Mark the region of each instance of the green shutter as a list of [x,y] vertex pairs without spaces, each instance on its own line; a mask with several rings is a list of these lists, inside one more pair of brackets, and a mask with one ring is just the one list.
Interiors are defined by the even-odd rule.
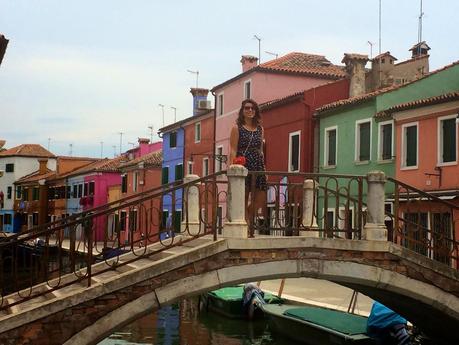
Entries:
[[417,126],[409,126],[411,127],[406,127],[405,132],[406,130],[406,165],[407,167],[412,166],[416,166],[417,164]]
[[169,173],[169,168],[167,167],[163,167],[162,170],[162,184],[167,184],[169,181],[168,177]]
[[359,125],[359,161],[368,161],[370,158],[370,122],[366,122]]
[[167,225],[167,221],[169,213],[168,210],[164,210],[162,213],[162,222],[161,224],[163,229],[165,229]]
[[175,234],[180,232],[181,222],[181,211],[175,211],[173,219],[173,226]]
[[299,135],[295,135],[291,137],[291,165],[292,171],[298,171],[299,169],[299,144],[300,146],[299,139]]
[[335,165],[336,163],[336,130],[330,130],[332,131],[328,131],[328,165]]
[[392,157],[392,124],[387,124],[382,126],[382,156],[381,158],[385,160],[393,158]]
[[183,165],[181,164],[177,164],[175,167],[175,181],[182,180],[183,178]]
[[177,132],[171,132],[169,136],[170,140],[170,148],[175,148],[177,145]]
[[442,122],[442,162],[451,162],[456,161],[456,127],[455,118],[444,120]]

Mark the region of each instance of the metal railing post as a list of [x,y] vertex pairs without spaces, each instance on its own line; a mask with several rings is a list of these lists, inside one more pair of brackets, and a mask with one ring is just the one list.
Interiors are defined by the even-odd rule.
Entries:
[[[184,200],[185,210],[186,214],[183,221],[182,226],[185,230],[188,226],[188,234],[192,236],[198,235],[200,232],[200,223],[199,214],[200,210],[199,203],[199,189],[197,184],[191,184],[184,188]],[[183,183],[189,183],[200,178],[196,175],[188,175],[184,177]]]
[[387,229],[384,222],[384,216],[385,188],[386,177],[383,171],[372,171],[367,174],[368,191],[367,198],[367,220],[363,229],[362,240],[387,241]]
[[315,200],[314,200],[317,193],[318,186],[317,182],[311,179],[306,179],[303,183],[303,205],[302,224],[305,229],[302,229],[299,234],[300,236],[313,237],[319,237],[318,226],[315,214],[314,212]]
[[223,232],[223,237],[244,238],[248,238],[247,228],[247,224],[245,216],[246,211],[245,198],[245,179],[248,174],[248,170],[242,165],[232,165],[227,169],[228,185],[227,214],[227,220],[224,225]]

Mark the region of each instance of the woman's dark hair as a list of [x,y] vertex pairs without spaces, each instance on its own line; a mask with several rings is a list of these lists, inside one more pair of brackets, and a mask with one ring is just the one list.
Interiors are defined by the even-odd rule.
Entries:
[[236,121],[237,125],[240,126],[244,125],[245,123],[243,111],[244,111],[244,106],[249,103],[253,106],[255,113],[255,115],[253,119],[255,123],[258,127],[261,121],[260,112],[258,105],[253,99],[246,99],[242,101],[241,107],[239,111],[237,120]]

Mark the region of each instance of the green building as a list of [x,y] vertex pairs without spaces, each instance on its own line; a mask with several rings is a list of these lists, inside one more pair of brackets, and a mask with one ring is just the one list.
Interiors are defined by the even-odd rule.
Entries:
[[[396,85],[326,105],[317,110],[316,116],[319,121],[318,160],[317,164],[319,173],[338,175],[340,174],[363,175],[375,170],[383,171],[387,176],[395,176],[394,152],[395,152],[394,124],[392,119],[375,121],[376,114],[398,104],[435,96],[445,93],[459,90],[459,61],[430,73],[423,77],[407,84]],[[345,215],[345,207],[342,199],[334,201],[332,197],[325,204],[322,197],[318,204],[319,213],[318,220],[330,224],[336,227],[342,227],[343,222],[351,222],[354,227],[354,216],[352,212],[355,205],[346,207],[350,213],[350,217]],[[340,187],[340,194],[357,195],[358,184],[353,182],[348,185],[350,179],[339,179],[337,183]],[[386,182],[386,194],[393,194],[393,185]],[[363,196],[365,201],[366,189],[366,183],[363,183]],[[326,179],[321,179],[320,184],[325,184]],[[324,206],[328,211],[322,213]],[[392,207],[387,203],[388,208]]]

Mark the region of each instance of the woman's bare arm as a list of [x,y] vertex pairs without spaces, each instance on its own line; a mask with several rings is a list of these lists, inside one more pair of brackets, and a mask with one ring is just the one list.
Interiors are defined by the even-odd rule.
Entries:
[[239,139],[239,131],[237,126],[233,126],[232,131],[231,129],[230,139],[229,158],[229,160],[227,164],[228,166],[232,164],[233,161],[236,156],[237,152],[237,148]]

